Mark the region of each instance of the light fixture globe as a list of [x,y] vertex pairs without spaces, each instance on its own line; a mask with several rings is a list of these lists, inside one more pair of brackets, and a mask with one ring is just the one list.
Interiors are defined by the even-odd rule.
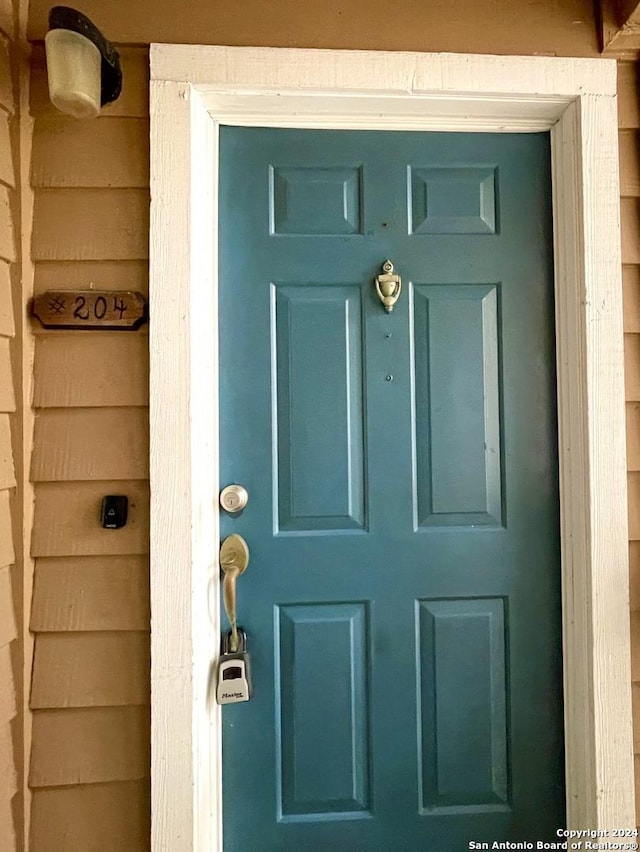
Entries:
[[86,16],[74,9],[62,6],[54,6],[49,13],[49,30],[45,37],[45,43],[50,99],[57,109],[76,118],[90,118],[98,115],[102,106],[117,99],[121,91],[122,77],[118,52]]

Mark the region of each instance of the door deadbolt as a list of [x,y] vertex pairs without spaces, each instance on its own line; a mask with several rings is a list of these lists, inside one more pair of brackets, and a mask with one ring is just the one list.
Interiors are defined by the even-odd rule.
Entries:
[[249,495],[246,489],[242,485],[232,484],[224,488],[220,493],[219,501],[223,510],[231,514],[236,514],[242,511],[247,504]]

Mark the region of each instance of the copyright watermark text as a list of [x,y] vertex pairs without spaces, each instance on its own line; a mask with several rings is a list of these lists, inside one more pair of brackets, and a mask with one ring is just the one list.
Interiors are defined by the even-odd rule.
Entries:
[[468,850],[580,850],[580,852],[636,852],[638,848],[638,829],[557,829],[556,834],[557,840],[522,841],[469,841]]

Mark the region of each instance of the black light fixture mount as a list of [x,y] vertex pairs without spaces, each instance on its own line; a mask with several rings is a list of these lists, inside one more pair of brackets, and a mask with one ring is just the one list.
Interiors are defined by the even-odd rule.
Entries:
[[79,118],[98,116],[101,107],[113,102],[119,97],[122,87],[122,74],[119,53],[87,16],[75,9],[64,6],[55,6],[49,12],[49,30],[45,38],[50,97],[54,105],[63,112]]

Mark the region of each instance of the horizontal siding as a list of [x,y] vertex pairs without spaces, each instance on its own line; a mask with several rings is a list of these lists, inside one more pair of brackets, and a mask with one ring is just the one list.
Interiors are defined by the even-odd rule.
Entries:
[[140,406],[148,406],[148,337],[141,332],[105,332],[59,333],[41,334],[36,341],[34,377],[34,404],[36,408]]
[[15,111],[14,86],[14,81],[11,67],[10,50],[10,42],[3,33],[0,37],[0,106],[5,110],[13,114]]
[[8,338],[0,337],[0,413],[15,412],[15,399],[10,351],[10,342]]
[[0,691],[0,725],[7,723],[16,716],[16,696],[13,687],[13,677],[11,655],[11,647],[7,645],[0,648],[0,684],[2,684]]
[[31,815],[32,822],[31,839],[29,852],[147,852],[150,848],[150,795],[148,780],[103,784],[94,784],[34,790]]
[[624,309],[624,331],[627,333],[635,333],[640,332],[640,266],[623,266],[623,287]]
[[148,408],[82,408],[41,410],[36,417],[31,477],[34,482],[80,480],[147,479],[149,474],[149,423]]
[[[149,548],[149,494],[148,483],[144,481],[93,481],[89,482],[68,482],[40,483],[35,486],[35,513],[32,540],[32,553],[33,557],[48,556],[126,555],[147,553]],[[110,494],[123,494],[129,497],[128,519],[125,527],[116,530],[101,527],[100,511],[102,498]]]
[[[34,219],[39,225],[33,230],[32,245],[33,260],[128,260],[148,258],[149,227],[149,189],[127,188],[103,189],[75,188],[71,189],[46,189],[36,190],[34,204]],[[0,191],[0,217],[2,213],[2,196]],[[0,256],[3,248],[0,240]]]
[[618,62],[618,122],[620,130],[640,128],[640,89],[638,85],[638,66],[632,62]]
[[631,611],[631,630],[632,652],[631,660],[632,680],[635,683],[640,682],[640,612],[636,611]]
[[627,402],[640,400],[640,334],[625,334],[624,346],[625,368],[625,388],[626,398]]
[[627,469],[634,472],[640,470],[640,403],[633,402],[626,405],[627,445]]
[[15,553],[13,543],[13,537],[12,522],[10,506],[10,493],[6,490],[0,490],[0,566],[7,566],[13,563],[15,558]]
[[14,756],[11,726],[8,722],[0,726],[0,799],[7,800],[11,800],[17,791],[17,776]]
[[[36,559],[30,627],[36,637],[31,696],[34,724],[29,784],[33,790],[31,852],[142,852],[149,847],[148,783],[149,769],[149,638],[148,337],[146,327],[136,332],[50,332],[35,321],[34,405],[36,412],[31,478],[36,487],[32,554]],[[31,176],[35,202],[32,252],[35,263],[34,291],[88,289],[148,291],[149,189],[148,51],[142,47],[121,49],[125,85],[121,97],[95,121],[79,122],[61,116],[49,103],[43,52],[37,45],[33,53],[31,103],[35,119]],[[129,496],[129,519],[121,530],[103,530],[98,517],[103,496],[116,493]]]
[[16,852],[21,842],[20,832],[22,823],[23,802],[22,793],[16,796],[22,780],[16,760],[20,745],[13,742],[13,731],[19,729],[14,718],[20,709],[13,669],[14,664],[20,666],[21,614],[15,613],[15,601],[20,600],[21,573],[18,566],[11,566],[15,559],[13,529],[20,529],[19,518],[11,515],[18,510],[18,501],[13,498],[16,483],[10,414],[16,409],[16,394],[13,381],[11,339],[15,333],[12,279],[17,280],[17,274],[10,266],[16,259],[17,234],[14,220],[16,215],[15,189],[17,168],[16,152],[18,140],[15,123],[14,78],[11,67],[12,39],[15,28],[15,9],[11,0],[0,0],[0,849],[4,852]]
[[[627,432],[627,465],[628,471],[630,592],[631,622],[632,681],[634,737],[634,751],[640,756],[640,335],[640,114],[637,64],[624,62],[618,64],[618,100],[621,206],[621,214],[623,271],[625,376]],[[640,790],[640,762],[637,756],[635,762],[637,819],[640,820],[640,809],[637,795]]]
[[[17,803],[13,801],[18,789],[18,773],[12,733],[12,723],[17,713],[17,698],[12,663],[12,653],[17,637],[17,624],[14,606],[10,566],[0,567],[0,849],[4,852],[15,852],[17,845],[13,811],[20,815],[22,804],[21,798]],[[2,564],[13,560],[10,530],[8,534],[8,543],[2,544],[2,521],[0,517],[0,558]],[[0,496],[4,504],[4,495],[8,495],[8,491],[1,491]]]
[[[32,709],[136,705],[148,704],[150,700],[149,691],[149,636],[147,632],[88,632],[74,633],[38,634],[35,651],[31,701]],[[36,739],[33,748],[37,751],[39,744]]]
[[16,26],[13,4],[10,0],[0,0],[0,30],[10,39],[14,38]]
[[13,337],[15,333],[15,325],[13,313],[12,298],[11,291],[12,287],[10,265],[6,262],[0,260],[0,336],[5,337]]
[[[313,3],[293,2],[289,0],[243,0],[242,4],[221,3],[209,4],[196,0],[180,3],[178,15],[175,0],[106,3],[102,0],[84,0],[82,11],[96,19],[111,38],[126,43],[150,42],[270,46],[303,46],[314,48],[440,51],[528,54],[541,52],[562,56],[598,56],[597,30],[594,20],[594,8],[590,0],[493,0],[483,3],[478,0],[384,3],[335,0]],[[48,0],[31,0],[28,31],[30,39],[42,39],[47,27]]]
[[10,191],[8,187],[0,184],[0,259],[10,262],[16,261],[16,250],[12,210],[11,211]]
[[11,582],[11,568],[8,566],[0,569],[0,647],[7,645],[13,641],[17,635],[17,627],[14,610],[12,589]]
[[15,474],[11,440],[10,419],[9,414],[0,414],[0,490],[6,490],[15,487]]
[[638,130],[627,130],[619,132],[620,181],[620,190],[623,197],[640,195],[640,155],[639,134]]
[[[63,786],[149,778],[150,746],[148,740],[149,706],[125,706],[39,711],[33,715],[33,736],[39,746],[33,751],[28,784],[33,788]],[[73,740],[74,748],[68,745]]]
[[14,232],[13,217],[11,208],[10,191],[6,186],[0,184],[0,259],[10,262],[16,261],[16,248]]
[[34,294],[38,295],[48,290],[96,289],[103,290],[130,290],[148,294],[148,283],[149,279],[148,262],[144,260],[136,261],[66,261],[40,262],[35,265],[34,278]]
[[622,260],[623,264],[640,264],[640,198],[621,198],[621,216]]
[[[99,121],[80,122],[65,118],[43,119],[35,121],[33,144],[32,185],[36,188],[106,188],[114,187],[147,188],[149,184],[149,120],[144,118],[105,118]],[[128,157],[113,157],[113,151],[128,151]]]
[[630,600],[631,610],[640,610],[640,541],[630,541],[629,546],[630,578]]
[[5,852],[17,852],[17,840],[14,827],[13,810],[13,802],[9,799],[0,798],[0,848]]
[[630,541],[640,541],[640,472],[630,471],[628,474],[628,491],[629,513],[629,537]]
[[99,556],[90,557],[38,559],[35,574],[31,621],[31,628],[35,633],[79,631],[145,631],[150,628],[148,560],[145,556]]
[[17,844],[12,810],[13,800],[18,790],[18,781],[11,727],[9,723],[0,724],[0,849],[4,852],[16,852]]
[[15,166],[11,148],[10,125],[11,116],[4,109],[0,109],[0,182],[10,187],[15,187]]

